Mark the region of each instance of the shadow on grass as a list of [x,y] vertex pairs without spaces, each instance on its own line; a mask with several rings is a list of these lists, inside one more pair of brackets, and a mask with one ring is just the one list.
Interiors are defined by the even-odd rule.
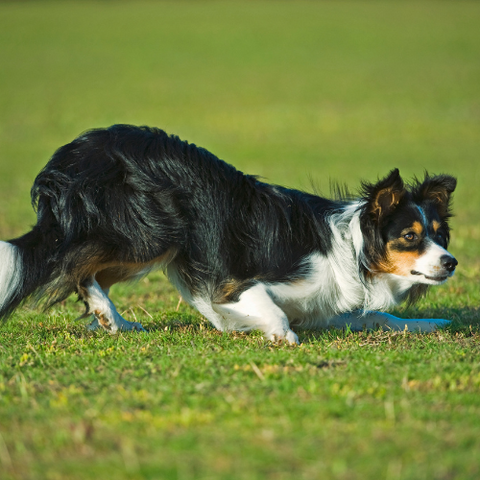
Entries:
[[[401,318],[438,318],[451,319],[453,323],[433,333],[418,334],[414,332],[395,332],[387,330],[366,331],[352,332],[347,325],[341,329],[306,330],[300,329],[294,329],[304,345],[319,342],[333,342],[344,341],[358,343],[379,343],[386,342],[391,343],[402,336],[415,337],[419,336],[434,339],[444,335],[461,338],[476,337],[480,336],[480,307],[464,307],[460,308],[420,309],[411,308],[392,312]],[[128,319],[138,321],[144,326],[146,333],[180,336],[186,335],[191,338],[202,337],[214,343],[222,339],[246,341],[259,346],[286,347],[285,343],[280,342],[276,344],[266,340],[260,331],[248,332],[221,332],[216,329],[204,318],[195,312],[179,312],[172,310],[163,312],[156,316],[139,315]],[[57,311],[49,315],[41,314],[31,310],[0,325],[0,329],[6,332],[12,327],[12,332],[27,331],[36,335],[38,340],[67,335],[77,338],[83,338],[102,337],[108,334],[102,330],[93,331],[87,330],[86,326],[89,322],[70,320],[71,311],[66,316]],[[138,332],[122,332],[114,335],[130,335]]]
[[[392,339],[402,336],[422,335],[434,338],[444,334],[466,338],[473,336],[477,337],[480,333],[480,308],[466,308],[444,309],[433,309],[418,311],[418,315],[405,315],[396,314],[404,318],[443,318],[452,319],[452,323],[446,327],[431,333],[403,332],[385,330],[367,331],[368,330],[354,332],[349,329],[347,325],[342,329],[305,330],[295,329],[301,343],[306,344],[322,341],[354,340],[369,343],[387,342],[392,344]],[[276,344],[263,339],[262,332],[258,331],[248,332],[221,332],[215,329],[207,320],[195,315],[176,314],[176,312],[170,312],[162,316],[162,321],[150,320],[143,325],[148,332],[167,332],[181,334],[197,334],[202,336],[206,334],[210,337],[228,337],[233,340],[250,339],[256,343],[260,340],[265,345],[285,346],[284,341]],[[408,309],[410,314],[413,314],[412,309]]]

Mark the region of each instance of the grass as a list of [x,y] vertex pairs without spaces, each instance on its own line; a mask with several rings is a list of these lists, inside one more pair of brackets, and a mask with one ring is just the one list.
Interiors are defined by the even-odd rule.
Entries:
[[159,272],[134,285],[116,285],[111,296],[127,319],[141,321],[149,333],[125,333],[113,336],[87,331],[75,320],[82,310],[73,298],[45,313],[24,308],[0,329],[0,477],[10,479],[164,478],[169,479],[472,479],[480,477],[479,249],[480,245],[479,92],[480,4],[472,1],[363,2],[301,1],[66,2],[0,2],[0,238],[10,238],[26,231],[35,219],[28,200],[33,179],[55,149],[88,128],[123,123],[156,125],[204,147],[244,170],[293,187],[310,188],[310,178],[327,194],[330,179],[343,180],[353,189],[361,179],[373,179],[397,166],[407,178],[427,171],[452,173],[458,177],[451,249],[460,262],[457,274],[447,285],[435,289],[415,307],[394,311],[401,316],[454,319],[451,328],[432,334],[395,333],[299,332],[301,347],[268,344],[258,333],[226,335],[213,330],[200,315],[184,304]]

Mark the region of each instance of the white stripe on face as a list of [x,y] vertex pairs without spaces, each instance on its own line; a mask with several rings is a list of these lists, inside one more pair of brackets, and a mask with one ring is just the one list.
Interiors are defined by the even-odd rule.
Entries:
[[420,214],[423,224],[424,230],[427,237],[428,235],[428,221],[425,213],[423,209],[418,205],[416,205],[417,208]]

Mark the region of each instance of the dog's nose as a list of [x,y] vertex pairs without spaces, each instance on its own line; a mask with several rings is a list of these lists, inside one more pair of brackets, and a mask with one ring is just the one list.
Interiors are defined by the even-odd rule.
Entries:
[[458,262],[453,256],[447,255],[443,255],[440,259],[441,264],[443,268],[444,268],[449,272],[453,272],[458,264]]

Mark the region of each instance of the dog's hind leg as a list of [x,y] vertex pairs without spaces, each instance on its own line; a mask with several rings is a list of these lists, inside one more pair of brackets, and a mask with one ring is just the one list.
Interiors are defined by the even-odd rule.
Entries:
[[363,330],[364,328],[372,330],[381,327],[385,330],[402,331],[406,330],[411,331],[418,331],[426,333],[431,332],[448,325],[451,321],[439,319],[423,319],[419,320],[413,319],[402,319],[387,313],[370,311],[364,312],[360,311],[356,311],[337,316],[329,320],[328,325],[337,328],[344,328],[348,326],[352,331],[356,331]]
[[295,345],[299,343],[297,335],[290,328],[288,318],[282,310],[273,301],[269,295],[264,285],[259,283],[245,291],[241,294],[237,302],[225,303],[213,303],[213,310],[223,318],[222,326],[224,330],[241,330],[246,331],[258,329],[264,332],[269,340],[276,341],[284,340]]
[[87,275],[81,271],[77,277],[86,278],[77,288],[78,293],[87,306],[87,311],[81,318],[94,313],[95,318],[88,328],[93,329],[103,328],[113,333],[119,330],[144,330],[141,324],[137,322],[130,322],[122,318],[116,310],[114,305],[108,297],[109,293],[110,287],[116,283],[140,278],[154,268],[167,262],[173,257],[175,251],[171,250],[160,256],[154,258],[150,261],[141,263],[131,262],[119,262],[114,260],[110,262],[94,262],[86,267]]
[[87,328],[94,329],[101,327],[111,333],[115,333],[120,330],[125,331],[134,330],[141,331],[145,331],[141,324],[137,322],[130,322],[124,319],[117,311],[114,305],[108,297],[106,292],[101,288],[99,284],[95,279],[92,278],[82,284],[79,292],[82,299],[87,305],[87,314],[95,314],[95,319]]

